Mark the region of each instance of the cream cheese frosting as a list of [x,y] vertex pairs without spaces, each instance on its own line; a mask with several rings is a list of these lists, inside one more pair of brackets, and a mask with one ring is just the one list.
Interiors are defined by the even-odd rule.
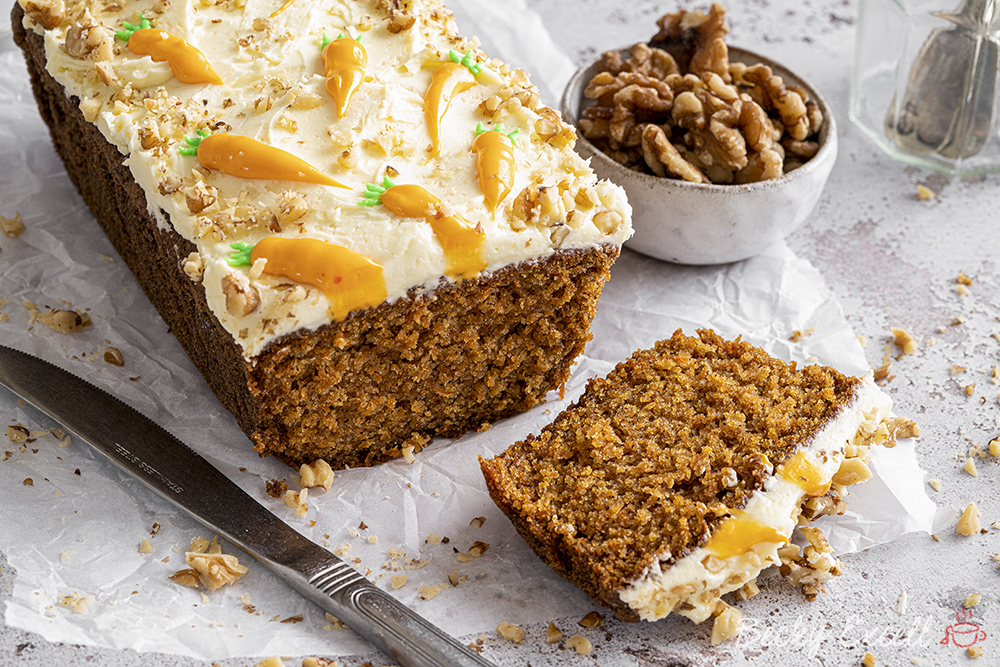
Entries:
[[[381,266],[387,300],[402,298],[415,288],[426,292],[451,279],[441,241],[424,218],[398,216],[381,205],[360,206],[365,183],[381,183],[387,175],[398,184],[418,184],[440,199],[442,212],[483,233],[483,274],[566,250],[621,243],[631,234],[631,210],[620,187],[596,179],[586,162],[573,151],[574,131],[539,101],[525,74],[489,58],[472,43],[458,38],[451,15],[438,1],[293,0],[282,8],[280,0],[144,0],[72,2],[61,11],[62,0],[20,0],[26,11],[25,25],[45,35],[48,72],[79,100],[82,112],[123,155],[159,226],[169,226],[197,248],[184,267],[190,277],[203,283],[209,306],[250,360],[278,337],[300,330],[313,330],[331,321],[331,304],[322,289],[268,273],[264,262],[234,267],[230,262],[233,242],[255,244],[270,236],[317,239],[352,250]],[[200,166],[198,159],[178,152],[197,131],[243,135],[293,154],[348,188],[264,178],[241,178]],[[200,51],[223,81],[222,85],[181,83],[168,63],[136,55],[113,32],[141,17]],[[485,204],[471,147],[477,125],[518,133],[511,190],[492,214]],[[368,57],[363,80],[341,118],[326,88],[321,44],[341,34],[361,40]],[[482,66],[473,86],[452,96],[441,125],[439,154],[433,156],[424,98],[435,70],[448,60],[452,49]]]
[[[804,486],[776,472],[750,498],[738,517],[751,525],[769,528],[775,540],[766,539],[746,544],[747,548],[721,559],[710,536],[708,542],[670,564],[671,553],[658,554],[644,573],[619,592],[620,599],[637,612],[643,620],[654,621],[673,613],[685,616],[698,623],[704,621],[716,611],[720,596],[740,588],[757,577],[767,567],[780,564],[779,548],[788,543],[797,525],[802,503],[808,494]],[[845,448],[869,435],[876,426],[891,416],[891,399],[875,385],[871,371],[862,381],[854,400],[797,451],[816,471],[817,485],[826,486],[834,478],[845,458]]]

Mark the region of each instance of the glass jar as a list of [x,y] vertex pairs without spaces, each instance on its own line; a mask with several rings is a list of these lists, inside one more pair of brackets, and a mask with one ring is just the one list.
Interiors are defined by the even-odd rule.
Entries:
[[940,5],[948,0],[861,0],[851,89],[850,114],[852,121],[891,155],[906,162],[958,175],[1000,172],[1000,124],[997,119],[1000,22],[1000,0],[953,0],[959,6],[944,10]]

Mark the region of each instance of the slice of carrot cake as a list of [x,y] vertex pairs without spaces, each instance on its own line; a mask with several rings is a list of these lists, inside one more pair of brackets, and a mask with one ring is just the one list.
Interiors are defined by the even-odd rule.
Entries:
[[[743,597],[756,593],[755,579],[763,569],[775,565],[810,597],[823,588],[821,583],[839,574],[839,564],[818,527],[805,525],[819,514],[843,513],[845,487],[872,476],[866,465],[870,444],[893,446],[901,420],[891,417],[891,400],[867,377],[861,380],[815,364],[800,369],[740,340],[726,341],[711,331],[701,330],[695,338],[678,333],[618,365],[606,378],[592,379],[582,397],[537,436],[531,435],[492,460],[480,460],[490,494],[531,547],[549,565],[626,621],[657,620],[675,612],[700,622],[715,614],[721,639],[739,630],[739,612],[719,600],[726,593],[740,590]],[[809,543],[803,552],[790,541],[797,525]]]

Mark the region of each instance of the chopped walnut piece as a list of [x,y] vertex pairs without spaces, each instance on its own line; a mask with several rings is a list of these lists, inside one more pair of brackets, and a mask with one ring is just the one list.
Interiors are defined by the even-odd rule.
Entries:
[[469,550],[469,554],[475,558],[481,557],[486,551],[489,547],[489,544],[480,541],[476,541],[471,545]]
[[579,621],[579,625],[590,628],[600,627],[603,626],[603,618],[597,611],[591,611]]
[[936,479],[930,479],[928,482],[929,486],[936,491],[940,490],[942,485],[940,480]]
[[988,450],[990,455],[994,457],[1000,457],[1000,437],[996,437],[991,440],[988,444]]
[[397,34],[410,28],[415,23],[416,17],[407,11],[409,3],[404,0],[390,0],[389,5],[389,21],[386,29],[392,34]]
[[486,519],[485,517],[476,517],[470,522],[470,526],[474,527],[479,528],[485,523]]
[[24,443],[30,438],[30,432],[26,427],[21,424],[7,426],[7,436],[11,442],[18,443]]
[[899,328],[891,328],[890,330],[893,335],[893,341],[895,345],[901,349],[904,355],[910,354],[917,349],[917,345],[916,341],[911,334],[904,330]]
[[89,8],[85,8],[82,15],[67,30],[65,40],[65,51],[74,58],[87,58],[98,61],[110,61],[114,55],[114,33],[97,22],[90,12]]
[[18,210],[12,218],[7,218],[0,215],[0,231],[6,236],[10,238],[17,238],[24,232],[25,226],[20,212]]
[[71,595],[60,597],[58,601],[59,606],[70,608],[73,613],[80,614],[87,613],[89,607],[94,601],[94,596],[80,596],[78,592],[74,591]]
[[562,640],[563,636],[562,633],[551,621],[546,630],[546,644],[552,644],[557,643]]
[[968,656],[972,659],[977,659],[983,656],[983,650],[981,646],[975,645],[967,648],[966,652]]
[[971,593],[965,600],[963,604],[963,608],[970,608],[978,605],[981,599],[981,593]]
[[643,153],[646,163],[656,175],[663,176],[669,174],[690,182],[709,183],[707,176],[688,161],[684,159],[667,138],[661,127],[650,124],[645,126],[642,135],[642,143]]
[[574,650],[581,655],[586,655],[591,653],[594,647],[591,641],[587,638],[581,635],[574,635],[566,640],[566,647]]
[[218,553],[204,553],[186,552],[186,562],[190,567],[198,572],[200,583],[210,591],[214,591],[223,586],[232,583],[248,571],[246,567],[239,564],[238,559],[233,555]]
[[978,476],[978,470],[976,466],[974,458],[969,457],[963,467],[965,472],[974,477]]
[[862,663],[864,667],[875,667],[876,663],[876,659],[874,655],[868,652],[866,652],[863,658]]
[[391,576],[391,585],[393,589],[398,589],[402,587],[406,582],[409,576],[401,574]]
[[716,610],[715,619],[713,626],[711,638],[711,645],[715,645],[739,635],[742,629],[743,619],[742,613],[737,609],[720,601]]
[[122,353],[116,347],[106,347],[103,353],[103,358],[106,363],[120,367],[124,367],[124,359]]
[[979,520],[980,511],[974,503],[969,503],[958,521],[956,530],[960,535],[969,536],[979,533],[981,527]]
[[958,277],[956,280],[957,283],[962,285],[971,286],[973,281],[965,275],[964,272],[960,272]]
[[184,272],[193,282],[197,283],[201,281],[204,273],[204,263],[202,257],[196,250],[189,254],[185,260],[183,267]]
[[844,486],[849,486],[870,479],[873,475],[864,461],[859,458],[845,458],[837,472],[833,477],[833,483]]
[[39,312],[35,318],[36,321],[54,330],[64,334],[78,333],[88,326],[92,324],[91,320],[88,314],[74,311],[59,309],[50,310]]
[[418,592],[422,600],[430,600],[437,596],[443,589],[437,585],[432,585],[428,586],[418,586]]
[[65,19],[65,4],[64,0],[29,0],[23,4],[25,14],[29,19],[39,25],[46,30],[51,30],[62,24]]
[[296,510],[297,517],[306,517],[308,510],[308,505],[306,501],[308,494],[308,489],[304,489],[300,492],[290,490],[286,491],[282,499],[282,503]]
[[524,629],[517,625],[506,622],[500,622],[495,631],[505,639],[513,643],[518,644],[522,643],[524,638]]
[[246,317],[257,309],[260,303],[260,297],[256,288],[251,285],[243,274],[227,273],[222,279],[222,288],[226,298],[227,311],[232,315],[239,317]]
[[328,462],[322,459],[318,459],[310,465],[304,464],[299,469],[302,482],[302,486],[306,488],[321,487],[327,492],[331,488],[334,477],[334,473]]

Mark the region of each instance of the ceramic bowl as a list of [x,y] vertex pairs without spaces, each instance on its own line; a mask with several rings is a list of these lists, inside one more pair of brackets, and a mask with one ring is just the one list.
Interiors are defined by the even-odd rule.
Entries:
[[[765,57],[740,48],[729,47],[729,60],[750,65],[761,63],[766,65],[788,85],[801,86],[819,106],[826,120],[818,138],[820,148],[816,155],[800,167],[777,179],[742,185],[719,185],[694,183],[636,172],[612,160],[579,133],[576,148],[583,157],[591,159],[591,166],[598,176],[619,184],[625,189],[633,209],[634,234],[625,246],[640,253],[674,263],[700,265],[734,262],[757,255],[773,242],[786,236],[801,224],[814,208],[835,162],[837,151],[836,122],[826,102],[812,86],[783,66]],[[561,105],[563,118],[574,124],[590,101],[582,97],[589,80],[600,70],[600,60],[575,72],[564,93]],[[623,49],[623,56],[628,57],[628,49]]]

